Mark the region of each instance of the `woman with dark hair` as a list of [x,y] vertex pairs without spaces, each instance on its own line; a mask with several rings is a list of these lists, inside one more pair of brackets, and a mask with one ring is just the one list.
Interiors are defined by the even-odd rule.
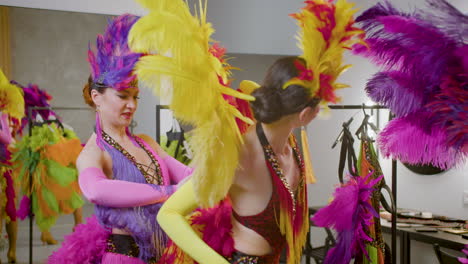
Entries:
[[[311,96],[306,88],[300,85],[290,85],[284,89],[283,86],[290,80],[300,75],[297,64],[304,65],[304,60],[298,57],[286,57],[278,60],[269,68],[263,84],[252,93],[256,100],[250,103],[257,122],[255,126],[251,126],[243,136],[244,143],[240,152],[239,163],[231,186],[228,193],[229,200],[232,207],[232,219],[226,218],[230,222],[234,246],[229,255],[219,256],[210,249],[204,250],[200,248],[189,250],[176,239],[182,230],[169,227],[169,223],[178,223],[177,218],[188,214],[199,205],[191,198],[194,194],[191,180],[176,193],[174,198],[163,208],[158,216],[159,221],[174,241],[194,259],[201,263],[227,263],[226,258],[231,263],[278,263],[282,251],[289,246],[290,258],[293,254],[295,241],[303,239],[299,231],[308,226],[307,213],[307,193],[303,159],[292,132],[296,128],[306,125],[315,118],[319,110],[320,98]],[[293,221],[284,220],[278,225],[279,217],[287,217],[294,214]],[[287,230],[298,237],[287,237]],[[184,206],[180,207],[182,201]]]
[[[255,87],[247,82],[241,83],[241,93],[228,87],[231,68],[223,57],[225,50],[210,42],[213,30],[206,20],[206,5],[199,6],[196,16],[190,16],[190,10],[187,4],[179,0],[139,1],[150,10],[149,15],[137,22],[129,36],[129,43],[132,48],[147,55],[139,60],[135,70],[139,81],[170,101],[170,106],[176,117],[195,126],[189,146],[193,147],[195,169],[192,178],[167,200],[158,215],[158,222],[172,240],[159,263],[248,264],[278,264],[282,251],[287,250],[287,264],[299,264],[309,227],[306,179],[306,166],[292,133],[295,128],[305,126],[315,118],[319,110],[319,103],[337,102],[334,90],[345,87],[335,81],[345,68],[342,64],[342,54],[363,32],[353,27],[353,5],[341,0],[335,5],[327,1],[306,1],[306,6],[294,16],[303,30],[299,33],[303,56],[281,58],[270,67],[261,86]],[[236,126],[236,121],[253,125],[242,134],[243,129]],[[250,105],[256,122],[249,119],[247,101],[252,101]]]
[[134,64],[142,54],[131,52],[127,44],[127,36],[130,29],[139,18],[128,14],[117,17],[110,22],[104,35],[99,35],[97,39],[97,52],[90,50],[87,55],[91,66],[91,75],[83,91],[83,95],[87,104],[96,110],[96,126],[95,131],[87,142],[77,161],[77,167],[79,171],[79,185],[85,197],[95,205],[95,218],[89,219],[87,224],[79,226],[72,236],[67,237],[60,250],[49,258],[49,263],[157,263],[168,239],[156,221],[156,215],[162,204],[177,188],[176,184],[191,173],[191,169],[166,154],[154,140],[145,135],[136,136],[131,133],[128,128],[137,109],[139,92],[136,77],[133,73]]

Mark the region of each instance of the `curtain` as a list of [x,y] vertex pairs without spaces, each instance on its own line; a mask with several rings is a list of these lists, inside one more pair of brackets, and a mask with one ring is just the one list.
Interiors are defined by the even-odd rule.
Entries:
[[0,6],[0,67],[8,79],[11,79],[12,75],[11,68],[11,57],[10,36],[10,30],[9,11],[9,7],[4,6]]

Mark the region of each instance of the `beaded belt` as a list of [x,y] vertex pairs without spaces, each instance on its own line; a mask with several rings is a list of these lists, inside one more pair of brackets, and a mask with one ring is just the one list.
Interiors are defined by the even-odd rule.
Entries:
[[[129,235],[117,234],[112,234],[107,238],[107,243],[106,252],[124,255],[130,257],[138,258],[139,254],[139,248],[133,237]],[[152,258],[146,262],[149,264],[156,263],[156,258]]]
[[261,257],[257,256],[253,256],[249,255],[239,252],[236,251],[229,257],[226,259],[232,264],[258,264],[262,263],[260,261]]

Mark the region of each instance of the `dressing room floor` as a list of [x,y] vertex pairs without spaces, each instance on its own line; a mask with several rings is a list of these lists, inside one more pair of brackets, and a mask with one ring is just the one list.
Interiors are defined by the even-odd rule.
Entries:
[[[72,214],[68,215],[65,215],[59,218],[56,225],[51,230],[52,236],[60,243],[56,245],[43,245],[40,239],[40,232],[36,225],[34,225],[33,234],[33,263],[35,264],[44,263],[47,258],[53,251],[57,249],[62,241],[64,236],[72,232],[72,230],[74,223]],[[17,255],[17,263],[24,264],[29,263],[29,218],[24,221],[20,221],[18,225]],[[89,217],[93,212],[93,205],[89,204],[85,204],[83,208],[83,218]],[[7,248],[0,252],[1,263],[7,263]],[[5,229],[4,227],[2,236],[6,235]]]

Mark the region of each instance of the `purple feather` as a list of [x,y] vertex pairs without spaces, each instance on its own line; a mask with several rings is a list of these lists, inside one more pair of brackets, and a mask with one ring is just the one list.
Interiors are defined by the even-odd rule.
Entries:
[[447,136],[445,130],[431,125],[429,119],[429,114],[417,112],[403,117],[393,119],[389,123],[379,135],[378,140],[379,147],[385,157],[391,157],[398,160],[412,164],[431,164],[443,169],[450,168],[456,165],[464,162],[467,157],[455,149],[448,146],[447,141]]
[[378,3],[372,7],[363,12],[361,15],[356,18],[356,22],[360,22],[360,25],[364,26],[366,31],[370,29],[374,26],[376,26],[376,24],[372,21],[381,16],[389,16],[393,15],[400,16],[409,16],[409,15],[403,12],[402,12],[393,6],[387,1],[383,1],[379,3]]
[[[367,82],[366,90],[370,97],[389,108],[398,118],[390,122],[379,136],[380,148],[385,155],[413,164],[431,164],[446,169],[458,164],[466,158],[468,150],[467,137],[467,122],[466,93],[468,89],[468,48],[459,36],[464,34],[466,24],[466,17],[443,0],[427,0],[436,10],[424,12],[420,10],[411,14],[398,11],[388,2],[376,5],[362,14],[358,19],[366,32],[369,48],[355,47],[354,52],[369,58],[377,64],[383,66],[384,72],[377,73]],[[453,25],[446,25],[447,20],[439,26],[434,23],[438,13],[441,20],[448,16],[455,16],[447,19]],[[459,35],[454,34],[456,22],[460,23]]]
[[388,107],[398,116],[402,116],[415,111],[422,107],[427,100],[427,94],[425,94],[423,89],[419,89],[414,85],[413,80],[404,73],[397,71],[392,71],[388,72],[378,72],[368,81],[365,88],[367,93],[372,100]]
[[420,18],[425,20],[436,26],[443,32],[452,38],[457,40],[462,43],[468,43],[468,16],[464,14],[457,9],[445,0],[425,0],[430,7],[419,11],[418,13]]
[[374,62],[388,69],[401,71],[408,74],[416,86],[431,90],[435,87],[446,70],[447,66],[453,59],[452,54],[456,47],[456,43],[442,34],[434,27],[422,21],[417,19],[398,16],[381,16],[374,20],[374,23],[383,26],[378,29],[367,33],[368,37],[366,40],[370,45],[370,49],[365,50],[361,50],[361,55],[371,58]]
[[128,34],[132,26],[140,17],[128,14],[124,14],[110,21],[104,35],[98,35],[96,42],[96,53],[90,47],[88,51],[88,59],[91,69],[91,75],[94,82],[120,90],[135,86],[131,83],[137,78],[132,73],[135,64],[142,55],[141,53],[135,53],[131,51],[127,43]]
[[312,219],[317,226],[334,228],[338,233],[337,243],[334,248],[329,251],[324,263],[337,264],[348,264],[353,257],[363,254],[367,254],[365,248],[366,243],[372,241],[372,238],[367,235],[368,228],[371,224],[373,217],[378,217],[377,213],[374,209],[368,202],[374,190],[374,186],[381,180],[383,176],[377,178],[369,181],[369,178],[373,172],[364,177],[351,177],[347,183],[337,188],[334,193],[334,199],[329,205],[321,209],[314,215]]
[[463,68],[463,72],[465,76],[465,78],[468,74],[468,44],[460,47],[455,51],[455,54],[458,58],[460,62],[460,66]]

